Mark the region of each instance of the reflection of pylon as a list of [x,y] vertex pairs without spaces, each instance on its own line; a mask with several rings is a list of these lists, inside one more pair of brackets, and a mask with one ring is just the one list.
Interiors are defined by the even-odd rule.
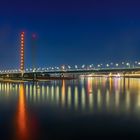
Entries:
[[21,41],[21,45],[20,56],[20,70],[23,75],[24,72],[24,43],[25,45],[24,40],[24,32],[22,32],[20,36]]
[[36,34],[32,34],[32,47],[31,45],[32,49],[32,68],[34,71],[35,68],[36,63],[35,65],[36,60],[36,56],[35,58],[36,54],[36,41],[37,39]]

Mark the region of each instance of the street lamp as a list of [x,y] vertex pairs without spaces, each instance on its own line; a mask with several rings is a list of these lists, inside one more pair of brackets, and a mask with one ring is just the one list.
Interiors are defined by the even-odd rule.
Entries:
[[107,67],[109,67],[109,64],[106,64]]
[[117,67],[120,65],[117,63],[116,66]]
[[78,69],[78,67],[79,66],[75,65],[75,69]]
[[83,70],[85,67],[84,63],[82,66]]
[[126,64],[130,69],[130,63],[126,63]]
[[99,68],[102,66],[99,64],[96,66]]

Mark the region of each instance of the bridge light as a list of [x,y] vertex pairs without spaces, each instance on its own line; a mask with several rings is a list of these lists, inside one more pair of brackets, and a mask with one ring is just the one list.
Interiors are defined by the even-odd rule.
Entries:
[[78,69],[78,67],[79,66],[75,65],[75,69]]
[[120,65],[117,63],[116,66],[117,67]]
[[68,65],[68,69],[71,69],[71,66]]
[[82,68],[85,68],[85,65],[83,63]]
[[62,70],[65,70],[65,65],[63,65],[61,66]]
[[127,67],[128,65],[130,69],[130,63],[126,63]]
[[109,64],[106,64],[107,67],[109,67]]
[[21,54],[20,61],[20,71],[23,72],[24,70],[24,32],[22,32],[20,36],[22,37],[20,37],[21,41],[21,47],[20,56]]

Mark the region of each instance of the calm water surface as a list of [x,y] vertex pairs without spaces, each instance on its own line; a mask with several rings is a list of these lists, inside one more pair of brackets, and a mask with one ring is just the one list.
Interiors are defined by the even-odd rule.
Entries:
[[77,80],[67,81],[51,81],[44,83],[35,84],[29,83],[20,84],[4,83],[0,83],[0,134],[2,139],[14,140],[49,139],[47,140],[56,139],[67,139],[80,138],[84,139],[105,136],[126,136],[130,135],[133,136],[140,135],[140,79],[108,78],[102,78],[84,77]]

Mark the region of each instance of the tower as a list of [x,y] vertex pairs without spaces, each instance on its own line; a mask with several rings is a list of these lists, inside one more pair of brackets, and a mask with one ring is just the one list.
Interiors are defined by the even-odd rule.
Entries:
[[23,75],[24,71],[24,44],[25,46],[24,39],[24,32],[21,32],[20,37],[21,42],[20,45],[21,45],[20,48],[21,46],[20,55],[20,70]]
[[34,70],[36,66],[36,55],[37,41],[37,36],[34,32],[34,34],[32,34],[31,42],[32,56],[32,69]]

